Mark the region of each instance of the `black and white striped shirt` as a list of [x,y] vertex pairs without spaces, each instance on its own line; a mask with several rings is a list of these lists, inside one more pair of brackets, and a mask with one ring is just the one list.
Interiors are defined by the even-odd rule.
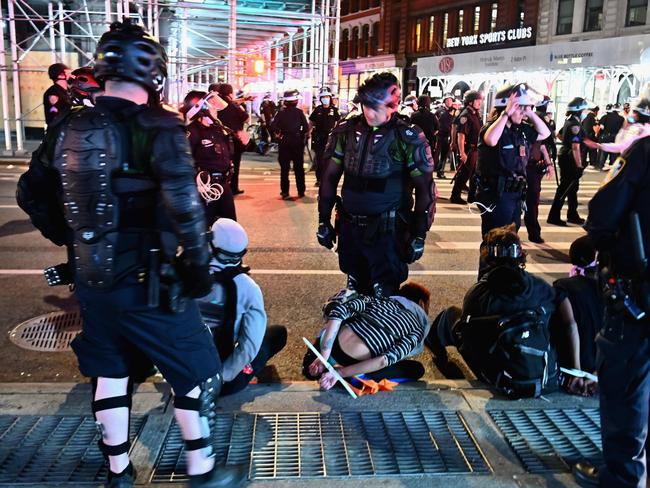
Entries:
[[373,357],[386,356],[387,365],[391,365],[409,356],[423,341],[427,324],[426,317],[424,321],[413,312],[407,309],[396,299],[361,296],[336,305],[328,312],[327,319],[341,320],[346,325],[365,343]]

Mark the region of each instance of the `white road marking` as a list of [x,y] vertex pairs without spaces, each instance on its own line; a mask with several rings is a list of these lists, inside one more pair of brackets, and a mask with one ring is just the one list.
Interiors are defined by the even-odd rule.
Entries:
[[[431,233],[450,232],[466,232],[473,231],[480,232],[480,226],[476,225],[470,225],[466,224],[462,225],[438,225],[434,222],[429,232]],[[547,233],[583,234],[586,232],[579,226],[569,226],[565,227],[555,226],[542,226],[542,234]]]

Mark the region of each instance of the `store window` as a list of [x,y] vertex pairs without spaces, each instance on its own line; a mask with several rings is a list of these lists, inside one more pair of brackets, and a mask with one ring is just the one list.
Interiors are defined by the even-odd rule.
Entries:
[[390,44],[389,53],[397,53],[399,48],[400,30],[400,23],[399,19],[395,19],[392,21],[391,28]]
[[557,28],[556,33],[557,35],[570,34],[572,31],[572,27],[574,7],[574,0],[559,0],[558,9]]
[[490,32],[494,32],[496,29],[497,22],[498,8],[498,4],[496,3],[492,3],[491,7],[490,26]]
[[518,14],[517,18],[518,26],[520,27],[524,27],[525,16],[524,1],[525,0],[518,0],[517,3],[517,8]]
[[349,13],[354,13],[358,11],[359,9],[359,0],[349,0]]
[[341,16],[343,16],[349,14],[350,9],[349,6],[349,0],[341,0],[341,5],[340,9]]
[[437,32],[435,32],[435,16],[429,16],[428,35],[428,51],[432,51],[436,48],[437,42]]
[[380,24],[379,22],[375,22],[372,27],[371,42],[371,51],[370,55],[374,56],[378,54],[379,50],[379,44],[380,36],[379,32]]
[[480,6],[476,6],[474,10],[473,27],[473,34],[478,34],[480,29],[480,16],[481,8]]
[[367,10],[368,8],[368,0],[359,0],[359,9],[360,11]]
[[344,60],[348,59],[349,37],[349,31],[350,30],[346,29],[341,33],[341,44],[339,50],[339,54],[340,60]]
[[362,27],[362,32],[361,53],[361,57],[365,57],[369,56],[370,42],[370,28],[368,24],[367,24]]
[[417,19],[414,24],[413,27],[411,41],[411,47],[412,51],[417,52],[421,51],[422,47],[422,35],[423,19]]
[[457,22],[457,31],[458,35],[463,35],[464,12],[464,11],[465,10],[461,9],[458,11]]
[[590,31],[596,31],[602,29],[603,12],[603,0],[586,0],[585,15],[584,27],[583,29],[585,32]]
[[352,30],[351,39],[351,43],[350,58],[355,60],[358,56],[359,52],[359,28],[355,26]]
[[631,26],[646,25],[646,20],[648,0],[628,0],[627,14],[626,21],[626,26]]
[[449,22],[449,14],[445,12],[444,16],[443,27],[442,36],[443,34],[442,44],[443,48],[446,48],[447,40],[448,36]]

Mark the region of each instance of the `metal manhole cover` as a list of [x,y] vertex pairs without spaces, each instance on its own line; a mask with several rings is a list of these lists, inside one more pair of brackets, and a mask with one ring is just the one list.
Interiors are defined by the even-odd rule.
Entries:
[[568,472],[575,463],[586,460],[597,466],[602,464],[602,445],[600,431],[600,419],[598,409],[574,409],[508,410],[493,410],[489,412],[492,418],[499,428],[527,471],[534,474]]
[[[55,482],[58,486],[63,483],[93,483],[95,487],[106,478],[106,464],[97,444],[99,437],[93,416],[15,416],[1,415],[0,420],[0,484],[12,486],[29,483],[39,486]],[[135,415],[131,417],[130,436],[133,445],[145,422],[147,416]]]
[[[218,414],[216,426],[217,437],[216,446],[217,462],[224,461],[228,464],[242,464],[249,467],[249,479],[277,479],[367,478],[378,476],[415,476],[454,473],[459,474],[488,474],[492,471],[459,411],[414,411],[410,412],[348,412],[314,413]],[[178,427],[174,424],[167,434],[161,453],[155,465],[151,482],[173,482],[187,480],[183,442]]]
[[66,351],[70,349],[70,343],[81,330],[82,320],[79,311],[71,312],[58,311],[39,316],[21,323],[9,332],[9,337],[12,342],[22,348],[35,351],[48,352]]

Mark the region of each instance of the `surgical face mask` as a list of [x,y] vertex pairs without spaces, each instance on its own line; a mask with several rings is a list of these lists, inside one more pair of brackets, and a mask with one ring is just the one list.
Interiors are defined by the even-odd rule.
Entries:
[[628,118],[627,119],[628,123],[633,124],[637,122],[637,121],[634,115],[630,115],[626,117]]
[[585,111],[581,112],[580,116],[580,120],[582,121],[586,118],[587,114],[587,112],[583,112]]
[[331,101],[331,98],[329,97],[322,97],[320,100],[323,105],[330,105]]

